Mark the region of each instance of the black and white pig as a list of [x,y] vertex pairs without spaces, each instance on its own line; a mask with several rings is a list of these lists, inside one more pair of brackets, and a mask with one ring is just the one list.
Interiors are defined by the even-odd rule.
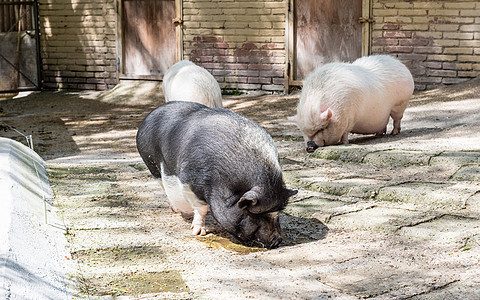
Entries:
[[143,160],[154,177],[160,178],[171,207],[175,211],[193,215],[192,230],[194,235],[205,235],[205,217],[209,209],[214,217],[222,227],[246,244],[255,244],[270,248],[278,246],[282,240],[278,214],[287,204],[288,198],[297,192],[285,188],[277,150],[272,139],[266,131],[256,123],[241,115],[225,109],[217,108],[210,108],[198,103],[179,101],[165,103],[157,108],[148,115],[140,125],[137,135],[137,148]]

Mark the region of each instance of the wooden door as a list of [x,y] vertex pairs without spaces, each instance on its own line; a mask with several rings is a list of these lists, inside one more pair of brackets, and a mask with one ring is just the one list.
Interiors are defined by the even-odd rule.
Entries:
[[29,1],[21,0],[19,1],[0,1],[0,94],[9,93],[14,94],[23,90],[37,90],[41,88],[41,76],[40,43],[38,16],[38,1]]
[[138,79],[161,79],[168,68],[175,63],[176,59],[177,40],[176,37],[176,25],[173,21],[176,17],[175,0],[123,0],[122,3],[123,53],[121,78]]
[[333,61],[345,61],[350,62],[362,56],[362,22],[366,19],[361,17],[365,14],[364,0],[291,0],[291,8],[289,22],[290,31],[289,42],[290,84],[301,85],[301,80],[305,78],[314,68]]

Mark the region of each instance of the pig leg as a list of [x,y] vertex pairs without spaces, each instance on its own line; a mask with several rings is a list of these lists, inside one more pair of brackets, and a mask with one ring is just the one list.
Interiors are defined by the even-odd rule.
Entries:
[[193,236],[194,235],[206,235],[205,220],[206,214],[208,213],[209,207],[210,206],[206,205],[205,206],[194,208],[194,215],[193,220],[191,226]]
[[[169,198],[168,204],[169,202],[169,206],[172,211],[173,212],[178,213],[179,211],[172,203]],[[161,187],[164,192],[167,193],[166,190],[165,186],[163,182],[164,179],[162,178],[160,178],[159,181]]]
[[183,196],[182,192],[183,186],[177,176],[173,175],[167,176],[165,172],[165,168],[162,162],[161,167],[161,185],[167,196],[169,204],[170,209],[174,212],[191,213],[192,211],[190,205]]
[[376,136],[383,136],[385,133],[386,135],[387,127],[386,125],[382,130],[376,133]]
[[400,123],[401,125],[401,120],[403,117],[403,113],[399,114],[395,114],[393,113],[391,114],[393,121],[393,129],[391,133],[391,135],[396,135],[400,132],[401,128]]
[[408,99],[405,100],[407,101],[403,101],[398,105],[393,108],[390,114],[393,120],[393,129],[391,133],[392,135],[396,135],[400,132],[401,128],[400,124],[403,117],[404,112],[408,104]]
[[193,220],[191,226],[193,236],[194,235],[206,235],[205,218],[207,214],[209,209],[209,205],[205,202],[199,199],[191,190],[188,184],[185,184],[183,188],[183,195],[190,204],[193,210]]
[[389,118],[391,117],[387,117],[384,123],[383,129],[375,134],[377,135],[375,136],[384,136],[382,135],[386,134],[387,130],[388,122],[389,124]]
[[348,135],[349,133],[347,132],[343,134],[341,138],[341,143],[344,144],[349,144]]
[[394,127],[391,133],[391,135],[396,135],[400,132],[401,128],[400,125],[401,119],[397,119],[399,120],[394,120],[393,125]]

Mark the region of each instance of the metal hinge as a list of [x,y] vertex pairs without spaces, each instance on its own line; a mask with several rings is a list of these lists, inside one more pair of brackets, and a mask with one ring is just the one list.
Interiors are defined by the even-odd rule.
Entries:
[[359,23],[375,23],[375,20],[372,18],[368,18],[360,17],[358,20]]

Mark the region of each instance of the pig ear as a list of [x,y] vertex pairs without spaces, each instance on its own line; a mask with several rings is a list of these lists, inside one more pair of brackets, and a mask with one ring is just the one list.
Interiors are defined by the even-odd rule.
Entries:
[[287,120],[295,122],[297,122],[297,115],[293,115],[295,116],[291,116],[287,117]]
[[320,118],[321,120],[325,121],[329,121],[333,114],[333,112],[328,108],[327,110],[321,113]]
[[255,206],[257,203],[258,198],[258,194],[254,191],[250,190],[243,195],[238,202],[238,204],[239,208],[243,210]]

